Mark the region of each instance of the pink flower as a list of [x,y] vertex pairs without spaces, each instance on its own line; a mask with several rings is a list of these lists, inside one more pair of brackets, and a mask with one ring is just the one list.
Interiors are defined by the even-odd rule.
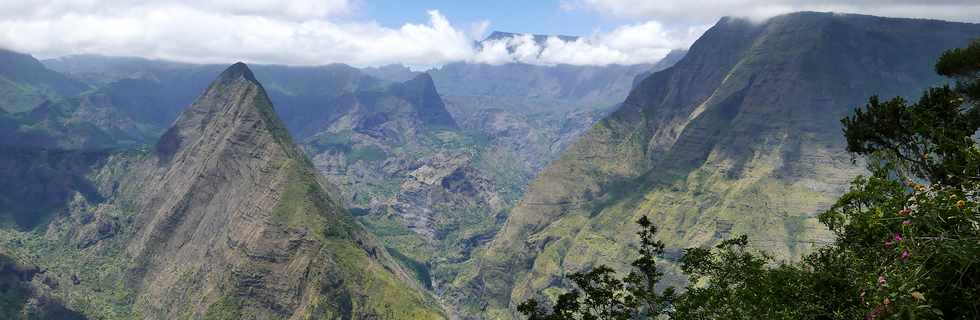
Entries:
[[904,260],[908,260],[911,255],[909,251],[906,249],[907,250],[903,250],[903,252],[901,254],[901,259]]
[[897,233],[895,233],[893,238],[895,242],[901,242],[903,238],[902,238],[901,234]]
[[893,244],[892,240],[890,239],[889,239],[884,242],[884,246],[886,249],[890,249]]
[[912,210],[909,208],[905,208],[901,210],[897,213],[901,216],[906,216],[910,214]]
[[878,279],[878,284],[880,285],[884,285],[886,284],[886,280],[884,276],[879,276]]
[[909,220],[904,220],[902,223],[902,225],[907,226],[912,224],[913,223]]

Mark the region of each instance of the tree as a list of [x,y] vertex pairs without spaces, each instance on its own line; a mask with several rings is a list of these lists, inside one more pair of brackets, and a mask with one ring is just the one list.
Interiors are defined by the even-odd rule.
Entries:
[[652,238],[657,229],[646,218],[642,219],[640,258],[632,263],[633,271],[623,280],[614,279],[614,272],[605,266],[570,277],[585,294],[583,301],[576,290],[560,296],[552,312],[545,312],[535,299],[522,304],[520,311],[532,319],[628,319],[668,315],[673,319],[980,319],[980,152],[973,137],[980,125],[980,40],[965,48],[946,51],[935,65],[938,73],[956,80],[956,87],[944,86],[928,89],[915,104],[897,97],[883,102],[875,96],[842,122],[849,152],[867,158],[870,175],[855,178],[850,188],[830,209],[820,215],[820,219],[837,237],[833,243],[795,263],[774,263],[770,256],[749,250],[747,237],[743,236],[721,242],[713,248],[688,248],[680,260],[683,273],[691,280],[683,293],[677,294],[671,288],[658,295],[655,284],[662,276],[653,259],[663,253],[663,245]]
[[518,306],[518,311],[532,320],[552,320],[571,319],[594,320],[625,320],[639,317],[654,318],[669,313],[674,294],[674,288],[668,288],[659,294],[655,287],[664,274],[656,266],[656,259],[664,254],[664,244],[654,238],[658,228],[645,215],[636,222],[642,229],[637,233],[640,237],[639,258],[633,261],[631,272],[623,279],[616,278],[615,270],[603,265],[588,271],[575,273],[569,277],[578,289],[559,295],[554,306],[549,311],[533,298],[526,301]]
[[975,41],[968,48],[951,50],[942,55],[936,66],[937,73],[957,79],[956,89],[945,86],[930,88],[922,96],[917,103],[909,105],[904,99],[897,97],[883,102],[876,96],[871,97],[866,107],[855,110],[854,115],[842,119],[848,151],[863,156],[875,156],[880,160],[888,161],[904,176],[947,185],[956,185],[980,180],[978,173],[980,158],[972,138],[980,126],[980,83],[976,80],[980,72],[980,41]]
[[872,175],[856,179],[851,188],[820,220],[838,236],[830,254],[853,258],[846,261],[853,271],[849,279],[862,290],[862,298],[866,301],[867,317],[974,319],[980,317],[980,216],[976,207],[980,188],[980,155],[974,137],[980,124],[980,42],[975,41],[965,48],[949,50],[941,56],[936,65],[937,73],[956,79],[956,87],[943,86],[928,89],[916,103],[910,105],[898,97],[883,103],[873,96],[867,105],[842,121],[849,151],[867,157]]

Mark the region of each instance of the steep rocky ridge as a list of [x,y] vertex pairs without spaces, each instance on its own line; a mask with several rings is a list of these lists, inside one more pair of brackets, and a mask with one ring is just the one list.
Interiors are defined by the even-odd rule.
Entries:
[[942,80],[932,72],[932,64],[944,49],[961,46],[980,34],[980,25],[827,13],[798,13],[774,17],[761,24],[725,17],[703,35],[674,67],[655,73],[638,83],[620,109],[594,126],[536,178],[499,233],[456,280],[458,305],[471,306],[465,313],[486,318],[511,318],[515,305],[539,291],[554,296],[564,274],[604,263],[623,269],[635,245],[633,221],[646,214],[660,227],[660,238],[668,245],[668,257],[678,257],[682,248],[707,245],[735,234],[749,234],[751,243],[782,258],[791,259],[830,239],[815,218],[862,168],[846,154],[838,120],[871,95],[915,97],[921,89]]
[[375,239],[344,210],[337,190],[324,180],[293,142],[262,87],[244,64],[237,64],[225,70],[179,118],[152,149],[110,153],[81,174],[96,190],[100,199],[89,199],[75,192],[63,212],[48,224],[46,230],[22,231],[3,229],[3,247],[36,261],[50,271],[52,281],[42,285],[67,304],[94,318],[209,319],[268,318],[346,318],[369,319],[400,314],[418,318],[443,318],[443,313]]
[[[137,217],[136,237],[126,251],[135,257],[148,312],[178,315],[182,306],[198,306],[190,314],[204,315],[225,299],[240,301],[242,312],[259,318],[316,316],[332,314],[342,317],[379,315],[387,299],[401,299],[423,310],[421,295],[413,294],[396,281],[407,278],[362,229],[350,217],[301,152],[295,147],[262,88],[242,63],[228,69],[174,124],[157,145],[157,157],[162,166],[147,181],[158,181],[144,187],[150,198],[142,201],[145,216]],[[349,300],[351,305],[334,305],[337,298]],[[203,303],[190,300],[196,294],[204,295]],[[356,296],[373,290],[374,296]]]

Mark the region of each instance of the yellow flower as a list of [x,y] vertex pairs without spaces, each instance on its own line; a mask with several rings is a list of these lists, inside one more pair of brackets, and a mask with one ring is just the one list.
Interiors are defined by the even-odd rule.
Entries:
[[915,291],[917,292],[912,292],[911,295],[912,298],[918,301],[925,301],[925,298],[923,294],[919,292]]
[[966,204],[965,201],[961,200],[960,200],[956,202],[955,206],[960,209],[961,209],[965,208]]

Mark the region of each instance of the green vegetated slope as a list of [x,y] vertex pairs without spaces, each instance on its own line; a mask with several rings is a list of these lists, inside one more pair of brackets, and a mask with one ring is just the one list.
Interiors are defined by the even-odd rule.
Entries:
[[[375,92],[363,91],[347,96],[349,102],[331,106],[353,105],[304,142],[318,168],[340,184],[363,222],[382,239],[393,253],[415,272],[417,277],[439,294],[447,290],[475,249],[491,239],[532,178],[572,140],[598,119],[602,105],[579,106],[572,95],[549,99],[546,105],[539,100],[521,98],[527,90],[490,94],[471,99],[453,90],[479,90],[482,85],[512,86],[511,77],[503,77],[509,72],[518,77],[532,73],[540,73],[531,77],[558,81],[565,73],[613,75],[625,67],[605,69],[567,66],[548,67],[515,64],[495,66],[469,66],[460,71],[466,77],[481,77],[480,72],[492,72],[485,82],[458,81],[445,77],[446,67],[417,76],[414,80]],[[451,126],[416,114],[425,109],[450,111],[455,124]],[[620,82],[598,86],[582,84],[568,90],[579,92],[598,92],[610,86],[620,86],[625,91],[634,72]],[[398,87],[423,87],[411,94]],[[446,100],[440,96],[464,97],[456,100]]]
[[494,231],[504,205],[494,179],[476,168],[474,164],[481,156],[482,150],[490,143],[485,135],[471,130],[461,129],[447,110],[428,74],[419,74],[409,81],[351,92],[332,100],[320,109],[331,114],[318,121],[308,123],[300,134],[306,136],[302,143],[318,169],[339,185],[345,198],[363,223],[383,240],[388,249],[428,287],[439,287],[455,275],[448,261],[465,259],[474,244],[465,242]]
[[[464,85],[433,81],[431,75],[393,67],[361,70],[339,64],[315,67],[253,66],[256,77],[263,83],[283,122],[322,173],[341,188],[339,193],[356,215],[416,277],[439,293],[457,274],[460,262],[467,260],[471,251],[493,235],[530,180],[572,140],[606,111],[575,111],[576,93],[593,94],[612,86],[621,96],[604,100],[610,105],[623,98],[629,85],[628,80],[608,84],[601,79],[628,79],[644,67],[542,67],[527,65],[486,66],[496,71],[483,82],[468,82]],[[180,109],[187,104],[208,84],[201,79],[211,78],[221,70],[211,65],[195,65],[117,57],[75,56],[44,61],[50,67],[98,86],[89,96],[105,96],[118,111],[160,135]],[[547,104],[533,104],[520,97],[526,89],[446,106],[440,94],[445,86],[479,90],[481,86],[512,85],[507,70],[520,74],[534,74],[526,84],[533,86],[556,83],[566,75],[580,80],[565,82],[567,89],[548,89],[563,95]],[[479,77],[480,67],[462,71],[463,77]],[[526,103],[512,111],[503,110],[516,99]],[[623,74],[620,69],[637,71]]]
[[[45,270],[43,277],[35,276],[30,289],[94,319],[205,319],[284,318],[303,319],[444,318],[441,308],[358,222],[344,209],[335,189],[326,182],[293,142],[262,87],[243,63],[230,67],[186,110],[152,149],[107,152],[90,162],[81,162],[72,173],[85,188],[68,186],[58,194],[64,196],[53,217],[31,228],[3,228],[0,232],[0,247],[17,261],[32,262]],[[54,165],[52,170],[65,170],[63,166]]]
[[46,100],[72,97],[88,89],[85,84],[71,79],[59,73],[47,69],[40,62],[29,55],[18,53],[0,48],[0,60],[6,61],[0,67],[0,101],[4,101],[0,108],[10,112],[20,112],[30,110]]
[[980,35],[980,25],[827,13],[797,13],[774,17],[761,24],[726,17],[705,33],[674,67],[650,75],[635,87],[620,109],[597,124],[536,178],[501,230],[455,282],[457,303],[466,307],[465,313],[486,318],[510,318],[517,303],[544,289],[564,286],[561,275],[603,263],[631,261],[636,219],[646,214],[660,227],[659,237],[668,245],[668,257],[678,257],[682,248],[709,245],[735,234],[747,234],[754,245],[784,259],[792,259],[828,241],[831,235],[816,222],[815,214],[826,208],[861,169],[846,154],[838,120],[866,100],[867,95],[914,96],[923,88],[941,81],[932,71],[932,63],[946,49],[962,46]]

